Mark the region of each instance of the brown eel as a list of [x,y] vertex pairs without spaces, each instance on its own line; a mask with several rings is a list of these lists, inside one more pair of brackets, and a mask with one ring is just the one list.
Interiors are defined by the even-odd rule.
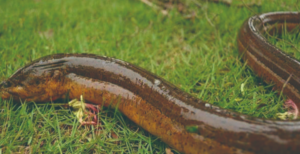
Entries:
[[[68,90],[70,99],[77,98],[83,95],[86,101],[94,104],[115,107],[131,120],[152,134],[157,136],[166,143],[177,150],[184,153],[214,154],[253,153],[300,153],[300,121],[279,121],[255,118],[220,108],[200,100],[183,91],[159,77],[132,64],[116,59],[89,54],[55,54],[38,59],[20,69],[9,78],[1,83],[1,98],[6,99],[22,100],[40,102],[52,101],[64,97]],[[300,14],[296,12],[277,12],[263,14],[249,18],[243,25],[238,36],[238,44],[239,50],[247,64],[260,76],[268,82],[274,83],[278,91],[282,91],[299,106],[300,100],[300,71],[300,63],[272,45],[261,35],[266,32],[272,34],[277,30],[279,33],[284,25],[289,31],[300,25]],[[193,132],[187,131],[186,127],[193,127],[197,130]]]

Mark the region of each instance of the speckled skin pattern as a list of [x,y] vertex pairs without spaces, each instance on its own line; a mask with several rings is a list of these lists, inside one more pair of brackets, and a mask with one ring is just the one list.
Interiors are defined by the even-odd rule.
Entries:
[[[1,83],[0,91],[2,99],[8,99],[12,97],[15,101],[22,100],[40,102],[51,101],[65,97],[68,92],[70,99],[77,98],[83,95],[86,101],[94,104],[116,108],[134,122],[152,134],[157,136],[172,147],[183,153],[215,154],[254,153],[300,153],[300,121],[278,121],[255,118],[240,114],[211,105],[186,93],[159,77],[151,73],[129,63],[116,59],[89,54],[55,54],[38,59],[20,69],[9,78]],[[274,82],[280,91],[285,83],[284,93],[299,104],[299,80],[300,74],[296,71],[299,66],[299,62],[289,57],[267,42],[262,35],[267,29],[272,33],[274,22],[280,28],[285,21],[289,31],[299,25],[299,13],[269,13],[249,18],[242,27],[238,39],[239,50],[244,58],[257,74],[261,76],[269,82]],[[186,131],[186,126],[192,126],[197,128],[195,132]],[[290,80],[286,81],[290,75]]]

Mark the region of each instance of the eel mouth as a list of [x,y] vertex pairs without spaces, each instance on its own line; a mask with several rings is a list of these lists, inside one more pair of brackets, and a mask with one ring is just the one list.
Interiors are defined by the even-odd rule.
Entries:
[[11,94],[7,91],[3,90],[5,89],[0,89],[0,95],[3,100],[9,99],[11,96]]
[[9,82],[5,80],[1,82],[0,83],[0,97],[5,100],[5,99],[9,99],[11,95],[8,91],[8,89],[6,87],[10,86],[10,82]]
[[13,99],[18,98],[15,96],[18,96],[18,93],[9,88],[4,88],[6,87],[2,88],[4,87],[1,88],[0,86],[0,98],[1,96],[2,100],[6,100],[11,98],[12,96]]

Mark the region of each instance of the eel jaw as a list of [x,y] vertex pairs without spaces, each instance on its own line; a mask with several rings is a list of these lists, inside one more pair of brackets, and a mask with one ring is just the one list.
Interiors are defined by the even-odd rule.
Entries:
[[5,85],[5,81],[2,81],[0,84],[0,97],[4,100],[9,98],[10,96],[10,95],[5,88],[2,87]]
[[11,95],[11,94],[6,91],[2,89],[0,89],[0,94],[2,99],[5,100],[9,99]]

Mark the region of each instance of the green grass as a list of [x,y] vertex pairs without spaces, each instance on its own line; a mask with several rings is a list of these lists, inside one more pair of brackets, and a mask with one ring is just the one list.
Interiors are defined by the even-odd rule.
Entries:
[[285,29],[284,29],[282,34],[280,35],[275,33],[273,36],[266,34],[265,36],[272,44],[281,49],[289,55],[297,59],[298,60],[300,60],[300,43],[299,45],[300,39],[300,29],[298,28],[297,28],[289,32]]
[[[218,106],[256,117],[267,118],[274,118],[277,112],[285,112],[282,108],[283,103],[286,98],[279,98],[276,92],[272,91],[272,85],[267,85],[259,78],[241,61],[237,51],[236,42],[237,33],[242,23],[249,17],[256,14],[272,11],[298,11],[297,0],[282,2],[281,0],[263,1],[261,6],[241,7],[234,5],[230,7],[220,3],[199,2],[201,7],[197,6],[192,0],[186,1],[186,6],[189,12],[194,11],[197,16],[193,19],[187,19],[174,9],[168,11],[168,16],[164,16],[159,12],[136,0],[104,0],[100,1],[64,0],[26,0],[22,1],[12,0],[0,0],[0,51],[1,55],[0,68],[0,75],[3,79],[8,77],[20,67],[34,59],[50,54],[61,53],[91,53],[113,57],[124,60],[144,68],[164,78],[194,96]],[[78,122],[68,109],[56,108],[49,106],[36,107],[32,104],[26,104],[15,106],[9,101],[0,101],[0,153],[26,152],[39,153],[154,153],[163,153],[168,146],[161,142],[158,138],[147,133],[114,110],[105,110],[99,114],[102,124],[101,129],[90,127],[80,127]],[[241,84],[245,84],[245,92],[241,92]]]

